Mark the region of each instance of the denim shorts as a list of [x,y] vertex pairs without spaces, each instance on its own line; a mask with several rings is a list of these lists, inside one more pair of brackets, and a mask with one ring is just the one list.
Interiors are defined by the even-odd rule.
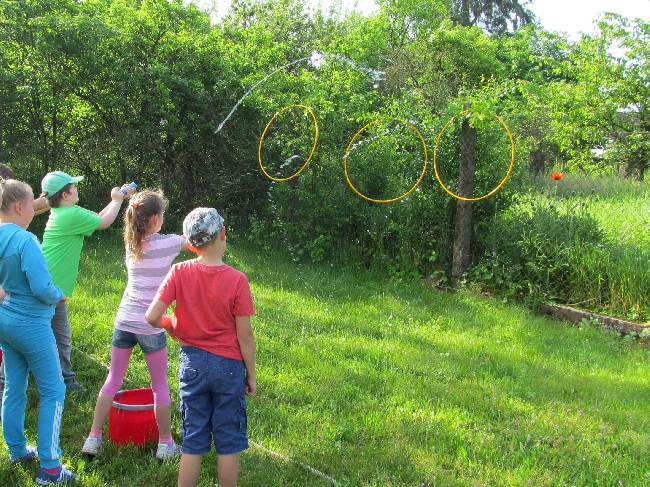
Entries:
[[185,454],[204,454],[210,452],[213,441],[218,455],[226,455],[238,453],[248,448],[247,429],[247,405],[245,397],[245,369],[243,361],[222,357],[192,346],[182,346],[180,350],[179,385],[181,402],[182,428],[183,441],[181,451]]
[[130,332],[114,329],[112,340],[112,346],[117,348],[128,349],[132,348],[138,343],[144,354],[148,354],[156,352],[163,349],[167,346],[166,337],[166,333],[159,333],[151,335],[137,334]]

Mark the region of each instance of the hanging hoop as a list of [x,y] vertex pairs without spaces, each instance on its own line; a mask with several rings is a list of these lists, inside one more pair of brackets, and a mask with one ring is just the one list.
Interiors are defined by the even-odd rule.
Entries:
[[367,124],[358,131],[351,140],[347,148],[344,158],[344,170],[346,179],[349,185],[356,194],[369,201],[377,203],[388,203],[397,201],[407,196],[416,189],[422,180],[426,171],[428,160],[428,152],[425,140],[422,134],[416,126],[410,122],[400,119],[396,119],[398,122],[403,123],[410,127],[414,130],[421,140],[424,152],[424,162],[422,171],[419,178],[414,185],[405,193],[395,198],[389,199],[373,199],[361,193],[353,184],[349,176],[348,171],[347,164],[350,151],[356,139],[369,127],[381,121],[383,119],[377,119]]
[[[299,175],[307,166],[311,160],[315,152],[318,143],[319,131],[318,123],[315,115],[311,108],[301,104],[295,104],[283,108],[283,109],[276,113],[267,124],[260,138],[258,149],[258,159],[261,169],[266,176],[272,180],[278,182],[282,182],[290,180]],[[294,174],[286,178],[278,178],[274,177],[267,172],[262,161],[262,147],[267,131],[275,120],[283,113],[291,109],[296,107],[305,109],[311,116],[315,127],[314,142],[310,154],[301,168]]]
[[469,113],[471,110],[465,110],[452,118],[443,128],[438,136],[434,150],[433,164],[436,177],[439,183],[446,192],[455,198],[464,201],[477,201],[485,199],[493,195],[501,189],[508,179],[514,167],[515,159],[515,145],[513,137],[509,128],[503,120],[503,119],[496,114],[493,115],[503,126],[509,138],[511,145],[511,162],[507,172],[504,178],[499,184],[499,185],[490,192],[482,196],[474,198],[468,198],[460,196],[452,192],[443,182],[439,174],[437,163],[437,150],[441,139],[444,133],[451,124],[458,116],[462,116]]

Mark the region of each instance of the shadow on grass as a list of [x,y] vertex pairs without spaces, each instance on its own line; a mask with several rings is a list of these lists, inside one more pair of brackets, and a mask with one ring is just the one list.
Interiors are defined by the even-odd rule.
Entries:
[[[249,401],[249,435],[252,441],[284,456],[280,458],[257,447],[243,453],[240,485],[331,485],[299,463],[305,464],[347,486],[498,485],[582,485],[645,485],[645,460],[650,456],[645,419],[649,413],[648,378],[637,371],[647,369],[648,354],[599,330],[571,327],[480,296],[444,294],[415,284],[376,283],[340,270],[289,264],[234,249],[228,261],[249,275],[258,313],[253,320],[258,350],[258,395]],[[81,459],[90,485],[174,485],[177,473],[177,461],[161,465],[153,459],[154,444],[143,449],[107,446],[107,454],[90,462],[78,453],[91,422],[96,392],[106,378],[106,369],[77,352],[72,359],[81,381],[95,392],[84,397],[70,395],[64,414],[63,455],[74,471]],[[73,323],[73,340],[88,354],[108,364],[113,317],[125,282],[118,285],[90,281],[80,292]],[[99,277],[123,267],[121,246],[101,245],[91,263]],[[170,386],[172,391],[174,436],[179,439],[180,418],[177,409],[177,345],[170,344]],[[136,355],[126,375],[134,381],[128,388],[147,386],[148,375],[141,356]],[[213,453],[204,462],[201,482],[213,485],[217,482],[216,460]],[[28,471],[0,472],[0,486],[26,481]],[[31,440],[35,438],[35,399],[31,391],[27,426]]]
[[[268,420],[255,433],[258,438],[273,438],[286,453],[359,485],[390,485],[417,485],[447,476],[447,485],[456,485],[454,479],[482,470],[478,465],[490,465],[520,480],[527,474],[549,486],[563,481],[602,486],[617,475],[635,485],[643,485],[645,474],[642,467],[631,473],[622,467],[620,437],[629,437],[625,449],[631,463],[642,466],[649,448],[641,438],[646,434],[643,407],[650,399],[646,380],[630,377],[631,361],[648,362],[636,349],[627,349],[615,336],[596,330],[575,328],[522,310],[513,315],[510,307],[478,296],[442,295],[434,291],[372,289],[349,280],[339,288],[340,278],[320,279],[319,299],[305,289],[305,282],[314,282],[313,276],[280,272],[281,283],[262,282],[255,285],[260,295],[256,325],[260,357],[268,383],[252,409]],[[587,462],[617,464],[621,472],[604,476]],[[356,294],[371,296],[362,303],[363,317],[348,310]],[[354,472],[360,450],[366,454],[364,465],[375,466],[374,471]],[[474,479],[500,485],[505,481],[489,473]],[[615,442],[619,452],[608,450],[603,460],[600,448]],[[287,443],[282,439],[299,437],[300,441]],[[569,453],[580,444],[581,454]]]

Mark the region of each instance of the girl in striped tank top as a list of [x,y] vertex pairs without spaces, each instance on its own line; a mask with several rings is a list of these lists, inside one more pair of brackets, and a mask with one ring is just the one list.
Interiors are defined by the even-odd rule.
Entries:
[[180,447],[174,443],[171,433],[171,403],[167,378],[168,359],[165,329],[151,327],[145,319],[145,313],[170,268],[174,258],[187,248],[183,237],[172,234],[160,234],[167,202],[161,191],[144,190],[133,195],[124,217],[124,239],[126,247],[126,265],[128,273],[128,281],[115,318],[109,374],[97,398],[91,430],[81,452],[93,456],[101,452],[102,430],[110,412],[115,395],[121,387],[133,348],[137,343],[143,351],[149,372],[154,396],[154,410],[160,436],[156,457],[163,460],[172,458],[180,453]]

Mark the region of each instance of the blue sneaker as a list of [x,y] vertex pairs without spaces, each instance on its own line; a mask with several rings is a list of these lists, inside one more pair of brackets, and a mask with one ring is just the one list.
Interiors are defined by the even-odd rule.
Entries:
[[21,463],[29,462],[37,458],[38,455],[37,448],[32,446],[26,446],[27,454],[19,458],[14,459],[10,459],[9,463],[11,467],[15,467]]
[[35,481],[39,485],[49,486],[50,485],[65,484],[69,485],[74,484],[81,479],[81,476],[72,473],[62,466],[60,472],[57,474],[50,474],[46,472],[43,468],[39,468]]

